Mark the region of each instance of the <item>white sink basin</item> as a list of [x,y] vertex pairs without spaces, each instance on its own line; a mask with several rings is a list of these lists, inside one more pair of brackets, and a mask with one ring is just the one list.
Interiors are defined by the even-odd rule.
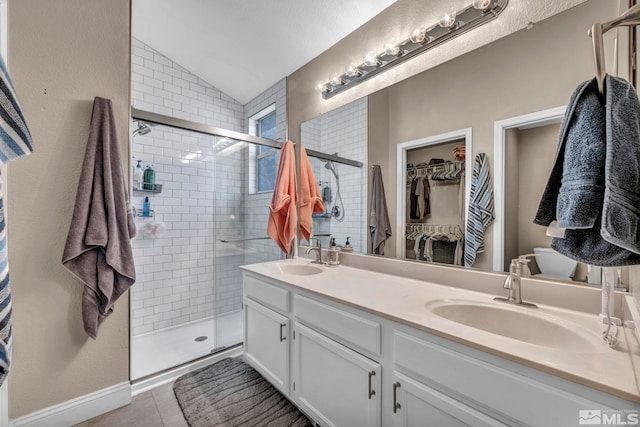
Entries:
[[307,264],[280,264],[279,267],[282,273],[286,274],[304,276],[320,274],[324,271],[324,268],[315,265]]
[[440,300],[428,303],[424,306],[434,314],[450,321],[519,341],[560,350],[576,352],[601,352],[604,348],[602,340],[598,334],[572,322],[557,318],[551,315],[541,313],[537,310],[528,308],[476,301],[456,300]]

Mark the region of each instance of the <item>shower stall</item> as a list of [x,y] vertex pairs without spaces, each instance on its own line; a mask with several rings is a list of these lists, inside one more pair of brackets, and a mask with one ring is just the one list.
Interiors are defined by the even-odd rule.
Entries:
[[142,186],[132,180],[131,200],[136,212],[137,237],[132,241],[138,280],[131,290],[131,379],[136,380],[220,351],[241,344],[243,330],[241,265],[280,259],[281,251],[266,235],[271,193],[257,192],[251,185],[254,180],[256,154],[261,146],[280,148],[277,142],[157,114],[132,109],[132,163],[155,171],[155,183]]

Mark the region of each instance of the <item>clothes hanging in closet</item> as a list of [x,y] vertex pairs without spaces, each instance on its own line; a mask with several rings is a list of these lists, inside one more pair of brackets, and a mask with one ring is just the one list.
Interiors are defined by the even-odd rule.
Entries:
[[431,232],[424,232],[410,233],[406,239],[414,242],[413,250],[416,259],[424,261],[444,263],[458,265],[462,265],[464,250],[464,235],[460,232],[446,233],[441,231]]
[[430,195],[430,190],[429,179],[426,177],[415,177],[411,179],[409,195],[410,203],[409,216],[410,214],[410,219],[422,219],[431,214]]

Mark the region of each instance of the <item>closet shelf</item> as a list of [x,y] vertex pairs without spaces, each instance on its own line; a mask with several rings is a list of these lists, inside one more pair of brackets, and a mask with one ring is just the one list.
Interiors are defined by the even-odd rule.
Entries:
[[420,167],[413,167],[407,168],[407,172],[428,171],[433,171],[438,169],[443,168],[449,165],[456,165],[460,166],[464,168],[465,163],[464,159],[457,161],[448,161],[431,165]]

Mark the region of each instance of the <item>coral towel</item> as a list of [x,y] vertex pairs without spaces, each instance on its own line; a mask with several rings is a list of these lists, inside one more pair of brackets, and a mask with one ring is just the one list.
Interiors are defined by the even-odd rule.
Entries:
[[128,201],[111,101],[107,99],[95,97],[88,141],[78,187],[73,215],[62,259],[63,266],[84,283],[82,310],[85,332],[95,340],[101,322],[113,311],[114,302],[135,282],[135,268],[130,240],[136,233],[132,213],[128,206]]
[[301,145],[300,168],[300,234],[301,238],[309,240],[312,232],[312,213],[325,213],[325,208],[319,188],[305,150]]
[[296,177],[294,144],[288,140],[282,148],[274,190],[271,203],[269,207],[270,211],[268,226],[268,234],[286,255],[290,252],[292,243],[294,239],[297,222],[297,216],[296,203],[297,199],[296,192]]

